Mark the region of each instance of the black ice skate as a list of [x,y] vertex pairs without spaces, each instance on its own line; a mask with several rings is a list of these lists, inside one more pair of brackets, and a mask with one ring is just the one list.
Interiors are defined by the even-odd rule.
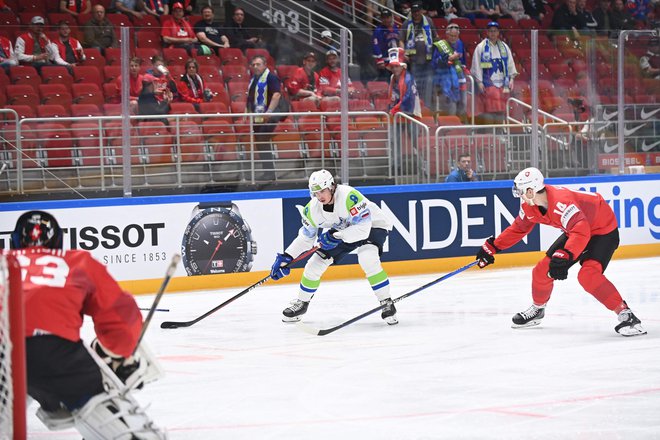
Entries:
[[380,304],[385,306],[382,310],[381,317],[388,325],[394,325],[399,323],[396,316],[396,309],[393,302],[391,298],[389,298],[384,300],[380,301]]
[[615,331],[623,336],[630,337],[628,336],[633,336],[644,335],[648,333],[643,329],[641,325],[641,321],[634,315],[630,309],[623,309],[618,315],[618,319],[620,323],[615,327]]
[[297,299],[292,301],[290,306],[283,310],[283,315],[282,322],[296,322],[301,320],[301,316],[305,314],[307,310],[309,305],[309,301],[304,301]]
[[545,305],[539,307],[534,304],[526,310],[522,312],[515,314],[511,321],[513,321],[512,328],[522,328],[534,326],[539,325],[544,316]]

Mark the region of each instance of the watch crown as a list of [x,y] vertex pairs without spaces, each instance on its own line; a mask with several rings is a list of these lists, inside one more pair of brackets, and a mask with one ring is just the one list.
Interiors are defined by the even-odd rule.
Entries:
[[258,254],[257,253],[257,243],[254,241],[249,242],[249,244],[250,244],[248,252],[254,255]]

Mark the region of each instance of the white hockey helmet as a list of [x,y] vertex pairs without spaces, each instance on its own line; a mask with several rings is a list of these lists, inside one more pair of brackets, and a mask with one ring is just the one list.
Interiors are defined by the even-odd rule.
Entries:
[[334,190],[335,182],[333,177],[331,173],[325,169],[321,169],[312,173],[309,179],[309,188],[311,196],[314,197],[314,193],[321,191],[327,188]]
[[531,188],[535,194],[544,188],[544,176],[539,169],[531,167],[523,170],[515,177],[512,192],[515,197],[520,197],[524,196],[527,190]]

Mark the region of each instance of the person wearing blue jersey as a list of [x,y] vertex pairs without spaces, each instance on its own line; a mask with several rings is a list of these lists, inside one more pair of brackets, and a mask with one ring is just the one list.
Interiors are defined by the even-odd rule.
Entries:
[[466,69],[463,43],[459,38],[459,26],[453,23],[446,28],[446,39],[435,41],[432,64],[434,70],[435,106],[434,110],[440,115],[458,115],[465,122],[466,116],[465,97],[466,91]]
[[311,174],[309,181],[311,200],[305,207],[297,206],[301,216],[302,225],[296,238],[282,253],[278,253],[271,270],[271,278],[278,280],[290,274],[288,265],[297,256],[309,249],[317,243],[319,249],[307,262],[299,285],[298,296],[283,312],[283,322],[297,322],[306,312],[310,302],[320,285],[321,277],[330,265],[339,261],[353,251],[357,252],[358,261],[366,276],[376,297],[383,307],[381,317],[390,325],[397,324],[396,310],[390,294],[390,285],[388,276],[381,264],[380,258],[384,244],[392,227],[392,221],[376,204],[370,201],[356,189],[348,185],[336,184],[332,175],[328,170],[322,169]]
[[388,55],[388,49],[398,47],[399,29],[398,25],[393,22],[392,12],[388,9],[382,9],[380,13],[380,19],[381,23],[373,30],[373,55],[378,71],[378,75],[377,79],[382,80],[388,80],[391,74],[387,71]]

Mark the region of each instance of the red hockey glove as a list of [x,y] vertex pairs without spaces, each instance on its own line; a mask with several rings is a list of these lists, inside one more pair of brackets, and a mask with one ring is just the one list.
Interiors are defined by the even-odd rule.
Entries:
[[494,257],[495,254],[500,251],[494,244],[494,237],[489,237],[479,250],[476,256],[476,259],[480,268],[483,268],[490,264],[493,264],[495,260]]
[[549,269],[548,276],[556,280],[565,280],[567,277],[569,268],[572,266],[573,260],[572,254],[568,251],[564,249],[557,249],[553,254],[550,261],[549,265]]

